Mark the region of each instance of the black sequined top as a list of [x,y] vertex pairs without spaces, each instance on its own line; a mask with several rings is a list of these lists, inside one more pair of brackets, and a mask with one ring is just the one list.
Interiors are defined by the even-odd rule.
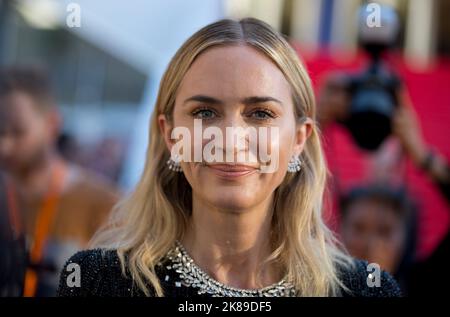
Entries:
[[[134,296],[141,297],[146,295],[134,284],[129,274],[123,276],[119,259],[115,250],[93,249],[76,253],[67,262],[61,273],[59,287],[57,292],[58,296],[67,297],[87,297],[91,296],[108,297],[130,297]],[[351,296],[362,297],[398,297],[402,295],[396,282],[387,272],[381,271],[379,287],[375,286],[369,287],[367,282],[368,274],[366,261],[355,260],[355,265],[353,269],[340,270],[340,279],[349,291],[342,290],[342,296],[347,297]],[[165,265],[157,266],[156,270],[166,297],[208,297],[210,294],[199,294],[198,288],[180,283],[181,279],[178,273],[165,263]],[[81,276],[79,285],[77,285],[74,275],[77,271],[71,263],[78,264]]]

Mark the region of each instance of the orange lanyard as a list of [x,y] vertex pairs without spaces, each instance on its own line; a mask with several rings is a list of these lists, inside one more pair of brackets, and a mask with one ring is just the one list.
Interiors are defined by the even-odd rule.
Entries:
[[[46,242],[57,211],[57,207],[65,177],[66,169],[62,163],[57,162],[52,171],[51,181],[48,192],[44,198],[41,206],[37,213],[35,225],[34,236],[30,249],[29,259],[32,264],[37,264],[42,260],[44,248]],[[31,297],[35,296],[38,282],[37,273],[34,269],[28,268],[25,273],[24,292],[24,297]],[[16,234],[20,232],[20,227],[19,214],[16,202],[14,198],[14,192],[11,185],[9,186],[8,197],[9,208],[13,227]]]
[[19,214],[18,209],[15,189],[9,181],[6,181],[6,188],[7,202],[9,217],[11,223],[11,227],[13,232],[13,237],[17,240],[22,232],[22,229],[21,222],[19,218]]

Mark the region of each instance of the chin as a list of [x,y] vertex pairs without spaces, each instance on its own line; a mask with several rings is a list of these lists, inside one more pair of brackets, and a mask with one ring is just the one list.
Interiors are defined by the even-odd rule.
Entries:
[[240,210],[250,208],[256,204],[256,200],[253,193],[251,196],[247,195],[237,188],[235,189],[222,189],[210,194],[208,198],[209,202],[213,205],[217,207],[222,209],[229,210],[232,212],[237,212]]

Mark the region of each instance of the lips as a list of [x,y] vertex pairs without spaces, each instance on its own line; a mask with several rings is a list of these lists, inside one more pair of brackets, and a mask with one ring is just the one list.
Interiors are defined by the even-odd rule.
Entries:
[[209,164],[205,166],[209,168],[215,173],[215,174],[223,178],[229,178],[231,179],[240,177],[252,174],[258,170],[258,168],[253,166],[237,164]]

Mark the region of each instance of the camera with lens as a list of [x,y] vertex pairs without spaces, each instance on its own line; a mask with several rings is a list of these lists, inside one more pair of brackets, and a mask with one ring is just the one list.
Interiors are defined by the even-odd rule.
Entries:
[[[400,78],[382,60],[382,54],[395,43],[398,31],[398,19],[396,13],[392,8],[385,6],[378,6],[379,11],[370,11],[370,6],[365,6],[360,9],[359,20],[359,43],[363,47],[370,57],[370,64],[361,72],[354,75],[348,75],[344,82],[350,97],[350,112],[343,124],[347,127],[358,146],[369,151],[375,151],[391,133],[391,120],[398,103],[397,92],[401,84]],[[378,17],[374,16],[379,13]]]

